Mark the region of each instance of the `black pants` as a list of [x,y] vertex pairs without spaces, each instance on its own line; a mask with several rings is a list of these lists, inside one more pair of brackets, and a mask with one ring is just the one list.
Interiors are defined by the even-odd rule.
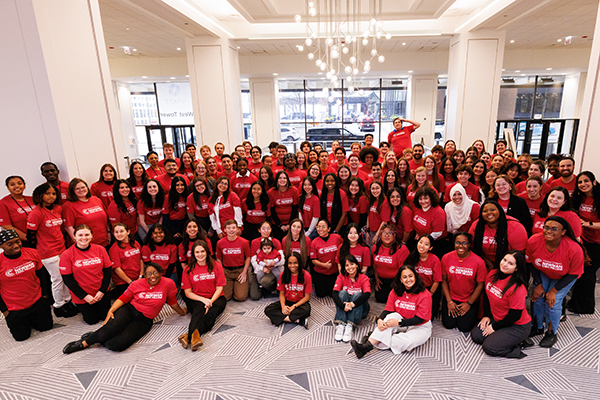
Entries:
[[111,301],[109,295],[105,294],[99,302],[92,304],[85,303],[76,305],[83,317],[84,322],[90,325],[92,325],[104,320],[111,306]]
[[332,296],[333,288],[338,275],[337,270],[335,274],[327,275],[312,270],[312,278],[314,285],[316,297]]
[[513,358],[522,358],[520,345],[528,336],[531,328],[531,322],[523,325],[512,325],[498,330],[487,337],[483,336],[481,328],[476,325],[471,331],[471,337],[474,343],[481,344],[485,353],[491,356]]
[[201,335],[210,331],[213,327],[218,316],[221,315],[225,308],[227,303],[225,296],[221,296],[216,300],[214,301],[212,306],[206,311],[205,305],[200,301],[193,300],[188,298],[186,303],[191,314],[191,319],[188,330],[188,335],[190,339],[194,330],[198,330]]
[[153,320],[145,316],[129,303],[126,303],[114,313],[114,319],[111,319],[99,329],[91,334],[86,341],[88,345],[99,343],[105,347],[113,351],[123,351],[145,335],[152,328]]
[[391,285],[394,279],[382,278],[380,277],[379,279],[381,283],[380,288],[380,289],[375,291],[375,298],[376,302],[381,303],[386,303],[388,299],[390,291],[391,291]]
[[[180,244],[182,240],[183,229],[185,224],[187,220],[187,214],[184,219],[178,220],[174,220],[170,218],[168,214],[163,216],[163,225],[167,228],[174,238],[176,245]],[[179,236],[175,235],[179,234]]]
[[47,299],[40,297],[33,305],[28,308],[22,310],[10,311],[6,317],[6,323],[13,337],[17,341],[24,341],[30,337],[32,328],[40,331],[46,331],[52,329],[53,325],[53,321],[50,304]]
[[[472,305],[467,313],[461,316],[453,317],[448,313],[448,308],[447,303],[444,299],[442,302],[442,322],[445,328],[449,329],[458,328],[462,332],[471,332],[473,328],[477,323],[477,317],[479,310],[479,302],[476,302]],[[457,305],[461,302],[454,301]]]
[[[274,325],[278,326],[283,323],[285,318],[289,317],[290,321],[294,322],[301,318],[306,318],[310,316],[311,308],[310,304],[311,303],[307,302],[297,307],[288,315],[284,315],[281,309],[281,305],[279,301],[269,304],[265,309],[265,313],[269,318]],[[286,305],[289,306],[293,305],[295,303],[288,300],[285,301]]]
[[114,300],[118,299],[127,289],[129,285],[127,284],[121,284],[119,285],[115,285],[113,289],[113,290],[110,291],[111,298]]
[[586,249],[588,254],[592,261],[591,265],[584,265],[584,272],[575,283],[572,288],[572,297],[568,304],[568,308],[577,313],[582,314],[593,314],[595,311],[595,296],[596,274],[600,266],[600,244],[583,241],[583,244]]
[[258,224],[252,224],[245,222],[244,223],[244,229],[242,233],[242,237],[249,241],[250,243],[255,239],[260,237],[261,236],[259,230],[258,230],[260,225]]
[[[432,296],[432,315],[431,320],[435,319],[437,316],[439,311],[440,303],[442,296],[442,292],[441,283],[440,283],[437,288],[437,289]],[[429,287],[428,290],[430,289]]]

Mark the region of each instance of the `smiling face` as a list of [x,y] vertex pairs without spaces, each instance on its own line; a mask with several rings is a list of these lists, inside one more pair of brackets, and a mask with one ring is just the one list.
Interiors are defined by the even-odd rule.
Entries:
[[547,203],[550,209],[556,211],[560,209],[565,203],[565,197],[563,192],[559,190],[553,190],[548,194]]
[[259,229],[260,234],[262,238],[269,238],[271,234],[272,230],[271,226],[267,223],[263,223]]
[[225,179],[221,179],[223,180],[220,180],[216,187],[217,187],[217,189],[221,195],[226,192],[229,188],[229,184],[227,180]]
[[192,158],[189,153],[185,152],[181,155],[181,161],[184,165],[187,168],[191,168],[192,160],[193,162]]
[[492,161],[492,167],[497,170],[500,170],[504,164],[504,160],[502,156],[495,156]]
[[456,252],[459,257],[465,257],[469,252],[469,248],[470,244],[469,239],[467,236],[463,235],[458,235],[455,239],[454,244]]
[[529,180],[526,184],[526,191],[529,197],[535,199],[540,195],[541,190],[541,186],[538,181],[531,179],[533,180]]
[[297,221],[290,225],[290,230],[293,236],[295,237],[299,236],[300,233],[302,229],[302,223],[299,221]]
[[118,191],[120,195],[124,198],[128,197],[131,191],[129,185],[128,185],[125,183],[121,183],[120,182]]
[[503,197],[506,196],[510,196],[511,186],[505,179],[501,178],[497,178],[494,183],[494,187],[499,196]]
[[47,190],[42,196],[42,202],[44,206],[49,206],[55,202],[56,200],[57,195],[56,190],[52,187],[51,187],[47,189]]
[[444,163],[444,172],[448,174],[450,174],[453,172],[454,168],[453,164],[450,160],[446,160]]
[[164,240],[165,236],[165,234],[163,230],[159,228],[154,230],[151,236],[152,240],[156,243],[160,243]]
[[382,189],[380,185],[375,183],[371,185],[370,192],[371,190],[371,195],[375,198],[379,198],[380,194],[381,196]]
[[427,158],[425,161],[425,166],[427,170],[433,172],[433,171],[435,167],[435,161],[430,158]]
[[545,222],[543,230],[543,234],[546,241],[551,242],[559,240],[566,234],[566,230],[561,224],[556,221],[549,220]]
[[586,175],[582,175],[578,178],[577,183],[578,187],[581,192],[586,194],[591,193],[593,187],[596,183],[596,181],[591,182],[593,181]]
[[82,182],[78,182],[74,189],[75,195],[76,195],[78,199],[82,200],[86,199],[87,195],[89,191],[86,184]]
[[113,231],[113,235],[117,241],[122,242],[127,242],[129,241],[129,237],[130,231],[125,228],[125,227],[118,225],[114,227]]
[[75,242],[79,248],[83,249],[87,247],[90,243],[92,239],[92,232],[88,229],[83,228],[78,230],[74,233],[75,238]]
[[390,204],[394,207],[396,207],[400,205],[402,199],[400,193],[396,190],[394,190],[390,195],[389,200]]
[[422,209],[426,209],[430,207],[431,205],[431,198],[428,196],[430,195],[423,195],[418,199],[419,205],[420,205]]
[[328,236],[329,235],[329,231],[330,229],[328,225],[325,221],[319,221],[316,226],[317,232],[319,235],[319,236],[324,238]]
[[328,175],[324,180],[324,185],[327,190],[331,192],[334,191],[336,184],[335,178],[331,175]]
[[185,183],[181,181],[178,181],[176,184],[175,188],[177,193],[180,194],[181,194],[185,191],[186,187]]
[[381,240],[383,245],[387,247],[389,247],[395,242],[396,238],[396,233],[394,229],[388,228],[386,228],[382,230],[381,235]]
[[242,160],[237,163],[238,168],[238,173],[243,176],[245,176],[248,170],[248,163],[244,160]]
[[417,249],[419,253],[419,254],[423,255],[428,253],[432,248],[432,244],[427,236],[422,236],[419,240],[417,244]]
[[517,262],[515,258],[512,254],[506,254],[500,262],[500,270],[505,274],[510,275],[514,273],[516,271],[517,267]]
[[490,224],[493,224],[497,222],[499,218],[500,213],[497,207],[493,204],[485,204],[482,210],[482,216],[483,220]]
[[198,265],[204,265],[206,264],[207,254],[205,249],[201,246],[196,246],[194,249],[194,257]]
[[189,238],[196,238],[199,230],[198,225],[194,222],[192,221],[188,223],[185,230],[188,235]]
[[401,274],[401,281],[404,286],[407,290],[410,290],[414,285],[416,281],[416,278],[413,272],[409,269],[404,269]]
[[152,287],[156,286],[160,282],[161,276],[159,272],[152,266],[148,266],[145,271],[145,277],[149,285]]
[[349,171],[345,168],[340,168],[338,172],[338,176],[342,181],[346,182],[350,177],[350,171]]
[[459,191],[455,191],[453,195],[452,196],[452,202],[457,205],[459,205],[461,204],[463,200],[463,196],[462,195]]
[[147,184],[147,188],[148,194],[150,194],[152,196],[156,196],[158,193],[159,192],[159,188],[156,182],[152,181],[149,181]]
[[287,267],[290,271],[292,275],[296,275],[298,274],[299,266],[299,261],[295,256],[291,255],[288,258],[287,263]]
[[348,190],[350,194],[355,195],[360,191],[360,187],[357,181],[352,181],[349,185]]
[[177,166],[176,162],[165,162],[165,169],[168,175],[173,176],[177,173]]
[[486,174],[485,179],[487,184],[491,186],[493,185],[495,180],[497,177],[498,176],[496,172],[492,170],[489,170]]
[[351,227],[353,228],[350,228],[347,234],[348,241],[349,241],[351,245],[355,245],[358,241],[359,239],[359,235],[355,227]]
[[111,182],[115,177],[115,173],[113,169],[110,167],[105,167],[102,173],[103,180],[107,182]]
[[16,177],[9,180],[7,187],[11,195],[20,197],[25,189],[25,184],[21,178]]

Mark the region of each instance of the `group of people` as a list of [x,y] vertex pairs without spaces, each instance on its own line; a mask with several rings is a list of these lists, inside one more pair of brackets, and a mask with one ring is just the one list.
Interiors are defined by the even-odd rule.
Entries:
[[[431,320],[439,314],[444,327],[470,333],[473,340],[492,356],[523,357],[522,348],[533,345],[530,336],[542,335],[540,346],[553,347],[565,309],[582,314],[595,312],[595,274],[600,261],[600,189],[592,172],[584,171],[575,177],[573,157],[554,155],[534,162],[528,154],[516,155],[499,139],[491,156],[480,139],[463,152],[451,139],[425,156],[422,144],[412,145],[411,133],[420,126],[417,122],[397,118],[387,140],[374,147],[372,134],[365,135],[364,144],[352,143],[350,153],[335,140],[329,150],[304,141],[295,155],[284,146],[273,142],[264,156],[260,147],[245,142],[226,155],[223,143],[199,148],[190,143],[178,160],[170,143],[163,144],[164,160],[155,152],[148,153],[148,168],[138,161],[131,162],[129,176],[119,180],[115,167],[105,163],[92,186],[78,177],[63,183],[57,165],[47,161],[40,168],[47,182],[34,189],[33,196],[25,196],[25,180],[19,176],[9,176],[5,181],[10,194],[0,201],[0,291],[0,306],[15,340],[27,340],[32,329],[47,330],[53,326],[48,297],[57,317],[71,317],[80,312],[88,325],[104,321],[101,328],[64,347],[67,354],[99,342],[111,350],[124,350],[148,332],[166,302],[180,315],[192,314],[188,331],[178,338],[183,347],[198,350],[202,344],[201,335],[211,330],[228,301],[258,300],[277,291],[280,299],[264,309],[273,324],[294,323],[308,328],[311,291],[318,297],[331,296],[336,306],[334,340],[350,343],[359,358],[375,347],[399,353],[424,344],[431,335]],[[386,303],[373,334],[361,341],[352,340],[354,330],[368,314],[371,291],[375,302]],[[187,307],[181,308],[175,300],[179,289]],[[526,306],[528,291],[532,304],[530,314]]]

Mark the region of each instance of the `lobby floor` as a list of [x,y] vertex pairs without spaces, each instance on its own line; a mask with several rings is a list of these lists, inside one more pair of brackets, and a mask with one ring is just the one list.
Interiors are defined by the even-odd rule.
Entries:
[[[254,302],[250,300],[243,303],[229,302],[214,329],[203,337],[204,345],[198,352],[182,349],[176,338],[186,331],[190,316],[181,317],[165,307],[147,336],[122,353],[114,353],[100,346],[66,356],[61,351],[66,343],[95,328],[84,324],[80,316],[67,319],[55,319],[55,328],[44,333],[34,332],[29,340],[19,343],[13,340],[2,318],[0,322],[0,400],[103,399],[174,399],[219,400],[266,399],[304,400],[313,399],[465,400],[469,399],[591,400],[600,398],[600,313],[588,316],[571,315],[560,325],[558,342],[553,349],[534,347],[525,350],[528,356],[521,360],[490,358],[462,332],[444,329],[439,320],[434,321],[433,335],[425,345],[411,352],[395,356],[389,351],[374,350],[358,361],[348,344],[334,342],[334,307],[332,299],[311,299],[312,311],[308,330],[296,325],[272,326],[262,310],[276,297]],[[359,338],[374,327],[374,320],[384,306],[372,302],[372,311],[354,335]]]

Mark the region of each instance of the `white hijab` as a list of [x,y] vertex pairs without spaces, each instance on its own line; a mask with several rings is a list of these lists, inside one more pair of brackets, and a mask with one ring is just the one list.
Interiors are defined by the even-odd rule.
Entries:
[[[460,227],[467,223],[473,206],[476,202],[468,198],[468,197],[464,188],[460,183],[456,183],[450,190],[450,202],[446,204],[445,208],[447,223],[447,230],[451,233],[456,233]],[[455,192],[459,192],[462,196],[462,202],[458,205],[451,200]]]

